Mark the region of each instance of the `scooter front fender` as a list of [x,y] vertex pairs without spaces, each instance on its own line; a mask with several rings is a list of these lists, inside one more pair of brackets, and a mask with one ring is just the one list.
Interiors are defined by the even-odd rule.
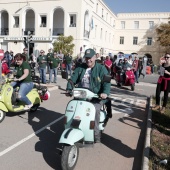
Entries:
[[5,112],[8,112],[8,110],[6,106],[5,107],[4,103],[0,102],[0,109]]
[[73,144],[79,141],[84,138],[84,135],[82,131],[78,129],[68,128],[69,129],[65,129],[60,138],[59,143],[69,144],[70,145],[75,145]]

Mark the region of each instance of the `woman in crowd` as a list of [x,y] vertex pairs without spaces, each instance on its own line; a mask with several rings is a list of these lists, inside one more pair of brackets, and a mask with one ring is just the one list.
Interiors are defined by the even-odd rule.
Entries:
[[[170,54],[166,53],[164,57],[165,60],[164,61],[162,65],[160,66],[162,67],[159,79],[158,79],[156,91],[156,105],[152,108],[155,110],[161,109],[160,110],[160,112],[163,113],[165,112],[165,110],[168,100],[168,94],[170,90]],[[161,91],[164,91],[164,96],[162,108],[160,108],[160,95]]]
[[109,73],[111,73],[112,63],[111,59],[110,61],[110,56],[106,56],[106,61],[105,59],[104,64]]

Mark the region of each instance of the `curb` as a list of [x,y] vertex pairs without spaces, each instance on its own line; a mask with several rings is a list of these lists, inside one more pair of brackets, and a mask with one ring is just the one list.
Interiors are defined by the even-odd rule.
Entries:
[[150,143],[150,136],[151,132],[152,116],[152,108],[151,110],[152,102],[152,98],[151,95],[148,99],[148,113],[147,122],[147,126],[145,140],[144,148],[143,153],[142,162],[142,166],[141,170],[149,170],[149,159]]

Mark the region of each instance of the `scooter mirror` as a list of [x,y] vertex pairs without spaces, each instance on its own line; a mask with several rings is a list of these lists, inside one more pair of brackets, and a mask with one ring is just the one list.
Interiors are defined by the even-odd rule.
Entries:
[[110,83],[111,81],[111,76],[109,75],[104,75],[103,79],[103,83],[104,82]]

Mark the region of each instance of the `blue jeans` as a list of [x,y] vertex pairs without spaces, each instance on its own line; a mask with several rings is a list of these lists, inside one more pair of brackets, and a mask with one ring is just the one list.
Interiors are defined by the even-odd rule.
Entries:
[[39,70],[41,81],[42,83],[46,84],[46,68],[39,68]]
[[135,71],[134,73],[135,75],[135,79],[137,83],[138,81],[138,73],[139,75],[138,71]]
[[52,68],[54,69],[50,69],[50,73],[49,82],[52,82],[52,74],[54,74],[54,82],[57,82],[57,75],[58,69],[56,68]]
[[66,64],[66,70],[67,74],[69,70],[70,73],[70,77],[72,73],[71,66],[72,68],[72,64],[70,63],[71,64]]
[[24,82],[26,83],[16,82],[12,82],[11,85],[14,89],[17,87],[19,87],[18,98],[19,100],[25,102],[26,105],[30,105],[31,103],[31,102],[26,95],[32,90],[34,85],[33,82],[27,82],[29,83]]

